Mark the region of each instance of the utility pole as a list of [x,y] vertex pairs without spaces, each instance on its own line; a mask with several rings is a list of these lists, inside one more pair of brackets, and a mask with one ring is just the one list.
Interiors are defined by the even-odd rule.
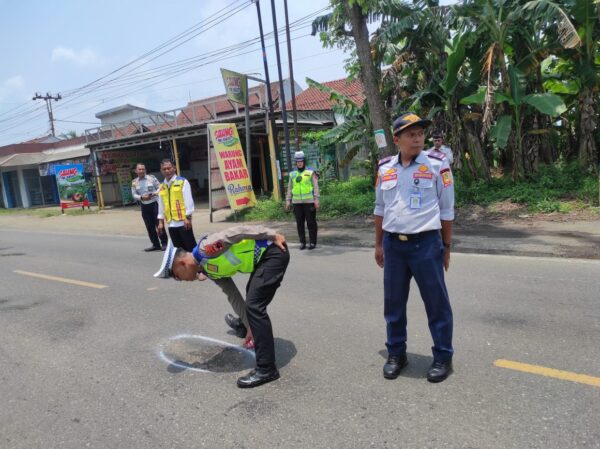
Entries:
[[284,0],[285,22],[287,45],[288,59],[289,71],[291,90],[291,96],[293,116],[294,127],[294,131],[296,146],[296,151],[300,150],[300,138],[298,129],[297,114],[296,102],[295,97],[295,85],[293,71],[293,63],[291,45],[288,11],[287,0]]
[[[270,80],[264,37],[262,22],[262,18],[259,0],[252,0],[256,5],[259,27],[259,31],[262,51],[266,85],[270,123],[272,132],[276,133],[276,128],[273,103]],[[273,138],[276,157],[279,153],[279,145],[277,139]],[[283,196],[283,180],[279,179],[279,185],[280,191]],[[276,173],[274,178],[277,178]]]
[[63,98],[58,94],[54,97],[49,93],[43,96],[36,92],[32,100],[36,100],[40,99],[45,100],[49,116],[50,127],[52,136],[56,137],[55,136],[55,132],[53,115],[51,102],[52,100],[57,101]]
[[278,71],[280,90],[281,107],[283,124],[284,130],[285,144],[287,156],[287,162],[288,172],[292,171],[291,155],[289,143],[289,132],[287,120],[286,105],[284,87],[281,64],[277,24],[276,13],[275,0],[271,0],[274,39],[275,43],[277,65]]

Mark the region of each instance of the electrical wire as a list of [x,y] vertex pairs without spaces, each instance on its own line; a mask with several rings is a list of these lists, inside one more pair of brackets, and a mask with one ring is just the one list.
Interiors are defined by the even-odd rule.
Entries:
[[[80,97],[86,96],[90,91],[96,93],[101,90],[120,89],[135,84],[139,87],[135,89],[110,98],[104,98],[103,102],[133,94],[186,73],[200,67],[257,51],[255,50],[241,52],[239,51],[260,42],[258,37],[234,45],[170,63],[137,73],[132,72],[183,44],[198,35],[216,26],[209,21],[210,26],[204,21],[204,29],[167,50],[122,74],[105,82],[99,86],[95,86],[94,84],[146,57],[185,37],[189,30],[198,31],[200,24],[194,26],[132,61],[93,81],[79,88],[68,91],[63,95],[71,97],[66,101],[55,106],[54,111],[69,108],[85,102],[74,103],[67,107],[63,106]],[[323,8],[307,15],[291,23],[290,29],[299,30],[312,17],[329,9]],[[17,119],[46,108],[40,106],[30,110],[22,112],[8,119],[0,120],[0,123]],[[232,16],[249,5],[239,7],[240,0],[236,0],[227,6],[236,6],[230,11]],[[72,115],[65,117],[62,121],[68,121],[67,119],[81,114],[98,106],[97,103]],[[167,77],[140,87],[139,83],[161,77]],[[0,133],[21,126],[21,124],[4,128]],[[274,31],[265,35],[265,39],[273,39]],[[41,112],[29,118],[30,121],[45,114]],[[135,78],[148,73],[154,75],[142,79]],[[222,16],[222,11],[219,11],[219,23],[225,20]],[[309,35],[295,36],[292,40],[302,38]],[[282,27],[277,34],[283,33],[286,28]],[[26,105],[25,103],[11,110],[15,110]],[[191,61],[197,63],[190,66]],[[121,84],[114,83],[121,80]],[[87,122],[92,125],[97,123]],[[6,110],[3,114],[10,112]],[[89,103],[89,99],[84,103]]]

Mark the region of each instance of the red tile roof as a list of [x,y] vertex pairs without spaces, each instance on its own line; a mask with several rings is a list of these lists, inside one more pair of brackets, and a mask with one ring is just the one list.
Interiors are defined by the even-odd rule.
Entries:
[[[329,100],[330,95],[314,87],[310,87],[296,96],[296,104],[297,110],[330,110],[335,102]],[[338,80],[323,82],[322,84],[348,97],[360,106],[362,105],[365,99],[363,86],[359,80],[349,81],[346,79],[340,79]],[[285,104],[287,109],[291,109],[292,105],[291,101]]]
[[[200,121],[211,120],[211,114],[216,112],[217,116],[222,116],[226,114],[235,112],[235,107],[233,102],[228,101],[226,95],[224,94],[189,102],[178,115],[177,120],[178,125],[183,125],[188,124],[195,119],[196,122]],[[259,96],[262,103],[266,103],[265,92],[265,85],[260,85],[249,88],[249,104],[251,108],[259,106]],[[279,87],[278,83],[271,83],[270,87],[274,105],[279,101]],[[244,104],[238,104],[238,111],[244,111]]]

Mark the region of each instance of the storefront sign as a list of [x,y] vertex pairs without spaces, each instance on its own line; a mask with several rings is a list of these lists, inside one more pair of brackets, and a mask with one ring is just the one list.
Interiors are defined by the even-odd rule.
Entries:
[[234,210],[239,210],[248,207],[252,207],[256,205],[256,200],[246,164],[243,151],[235,124],[209,124],[208,127],[216,158],[218,162],[222,180],[226,191],[230,206]]
[[62,209],[77,207],[84,207],[89,205],[88,194],[91,188],[91,184],[85,181],[84,174],[84,168],[83,164],[72,164],[70,165],[56,165],[55,168],[58,190]]
[[226,91],[227,98],[232,101],[238,103],[245,104],[247,95],[247,80],[245,75],[221,68],[221,71]]

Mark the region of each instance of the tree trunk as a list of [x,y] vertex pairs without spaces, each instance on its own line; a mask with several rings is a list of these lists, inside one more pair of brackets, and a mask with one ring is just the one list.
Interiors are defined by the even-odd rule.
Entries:
[[483,177],[487,183],[491,182],[491,175],[488,162],[481,145],[481,141],[474,126],[472,121],[464,121],[464,129],[466,137],[467,146],[470,150],[474,170],[478,173],[478,175]]
[[351,24],[351,32],[355,43],[361,71],[361,76],[364,88],[366,100],[368,105],[372,124],[374,130],[383,129],[387,145],[382,151],[383,156],[393,154],[397,151],[393,143],[390,122],[386,112],[384,101],[380,93],[379,82],[380,76],[377,69],[372,62],[368,28],[366,24],[366,18],[363,14],[359,5],[355,1],[351,7],[348,0],[343,0],[342,3]]
[[591,167],[595,172],[597,161],[597,152],[594,137],[594,133],[596,126],[597,117],[595,111],[595,101],[592,90],[588,87],[584,87],[579,97],[579,109],[580,113],[578,126],[579,148],[579,153],[578,157],[581,164],[586,168]]

